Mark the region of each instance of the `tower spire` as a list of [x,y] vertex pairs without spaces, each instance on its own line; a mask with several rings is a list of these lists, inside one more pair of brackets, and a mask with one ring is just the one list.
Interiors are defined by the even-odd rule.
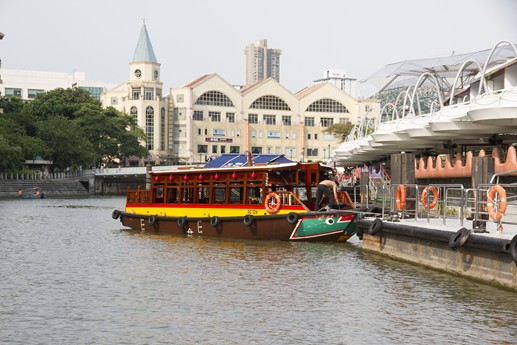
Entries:
[[158,63],[150,40],[146,27],[145,23],[145,19],[143,19],[143,23],[136,49],[135,50],[132,62],[153,62]]

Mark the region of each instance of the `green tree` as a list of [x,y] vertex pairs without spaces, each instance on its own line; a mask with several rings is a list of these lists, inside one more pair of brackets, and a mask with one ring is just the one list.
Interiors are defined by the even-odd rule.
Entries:
[[101,109],[89,103],[76,112],[76,121],[85,133],[89,140],[92,144],[96,153],[97,164],[104,163],[111,166],[115,160],[120,160],[124,157],[131,156],[145,157],[149,154],[148,150],[141,146],[139,142],[146,138],[143,130],[137,126],[135,118],[118,111],[112,107],[105,109]]
[[37,130],[33,119],[22,112],[17,112],[24,107],[16,107],[14,112],[6,113],[0,116],[0,134],[3,138],[2,145],[10,154],[20,154],[15,161],[6,152],[5,155],[0,155],[0,164],[2,167],[2,171],[15,171],[20,170],[25,160],[29,159],[33,159],[38,156],[43,157],[47,152],[46,146],[41,139],[36,136]]
[[24,101],[18,97],[12,96],[7,96],[3,97],[0,97],[0,109],[3,109],[3,112],[6,114],[10,113],[17,112],[17,113],[22,112],[24,105]]
[[150,154],[147,149],[139,144],[146,139],[144,131],[138,126],[134,117],[111,108],[103,109],[100,102],[95,99],[87,92],[81,89],[56,89],[40,95],[34,100],[27,102],[15,97],[0,97],[0,107],[4,108],[4,113],[0,118],[0,132],[1,140],[0,170],[5,171],[16,171],[21,169],[25,160],[40,157],[54,161],[54,167],[62,170],[67,168],[88,167],[102,163],[109,165],[130,156],[146,157]]
[[13,145],[0,133],[0,171],[5,172],[15,172],[21,170],[23,166],[22,153],[21,147]]
[[54,116],[48,120],[40,122],[39,131],[41,139],[45,142],[49,150],[49,154],[46,158],[52,160],[54,165],[62,171],[69,167],[74,169],[80,166],[90,166],[96,157],[93,146],[77,123],[62,116]]
[[62,116],[71,119],[75,119],[77,111],[82,108],[86,104],[91,104],[101,108],[101,103],[90,95],[91,94],[84,90],[79,88],[71,88],[65,89],[59,88],[41,94],[34,100],[28,103],[26,108],[26,112],[31,115],[44,119],[54,116]]
[[326,133],[335,135],[337,139],[344,141],[351,131],[353,129],[354,125],[350,123],[337,123],[339,124],[334,124],[330,126],[323,131],[323,133]]

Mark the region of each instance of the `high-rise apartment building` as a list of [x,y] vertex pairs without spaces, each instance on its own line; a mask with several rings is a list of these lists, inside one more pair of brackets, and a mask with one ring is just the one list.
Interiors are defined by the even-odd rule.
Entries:
[[271,77],[279,82],[280,76],[280,61],[281,49],[267,49],[267,40],[264,39],[259,41],[258,47],[252,44],[246,47],[244,52],[246,56],[246,86]]

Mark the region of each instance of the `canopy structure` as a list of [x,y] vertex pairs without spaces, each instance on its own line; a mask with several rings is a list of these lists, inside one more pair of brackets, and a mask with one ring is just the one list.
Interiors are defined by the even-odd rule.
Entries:
[[[223,154],[205,164],[204,168],[220,168],[224,167],[241,166],[246,166],[248,163],[248,153],[242,154]],[[279,155],[271,154],[251,154],[252,165],[260,164],[283,163],[292,163],[293,161],[286,158],[283,154]]]
[[[407,60],[395,63],[389,64],[385,66],[364,80],[360,80],[359,83],[364,84],[366,89],[370,89],[372,94],[379,93],[392,88],[408,86],[414,83],[419,76],[427,71],[443,81],[445,86],[450,85],[453,81],[463,64],[470,60],[475,62],[465,66],[463,70],[464,82],[468,82],[480,74],[479,66],[483,67],[492,49],[487,49],[478,52],[459,54],[457,55],[453,52],[450,56],[411,60]],[[510,45],[500,45],[494,52],[486,69],[502,63],[515,56],[513,49]]]

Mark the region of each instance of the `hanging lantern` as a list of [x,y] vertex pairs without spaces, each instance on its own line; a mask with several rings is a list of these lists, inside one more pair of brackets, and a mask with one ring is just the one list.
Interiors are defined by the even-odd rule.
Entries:
[[200,174],[199,173],[198,180],[203,180],[203,176],[204,175]]
[[257,173],[253,172],[251,174],[251,178],[254,179],[255,179],[257,175],[255,174]]
[[231,179],[236,179],[237,178],[237,174],[235,173],[236,172],[232,173],[231,177],[233,178]]
[[173,181],[173,177],[171,174],[168,178],[168,181]]
[[154,179],[154,181],[159,181],[159,176],[155,176]]
[[183,180],[186,181],[188,180],[188,176],[186,173],[183,177]]
[[219,179],[219,175],[217,173],[214,175],[214,179],[217,180]]

